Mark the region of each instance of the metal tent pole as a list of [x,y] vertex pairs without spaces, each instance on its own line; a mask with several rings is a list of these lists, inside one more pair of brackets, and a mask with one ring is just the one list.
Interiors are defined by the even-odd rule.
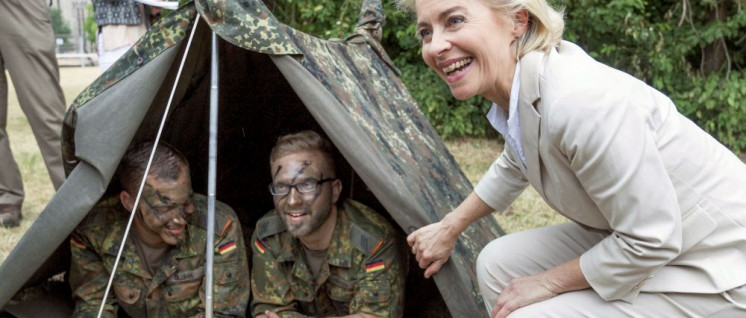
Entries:
[[206,261],[205,294],[206,318],[213,318],[213,257],[214,253],[215,211],[216,173],[217,156],[218,112],[218,50],[217,46],[218,36],[214,31],[212,32],[211,77],[209,130],[208,180],[207,199],[207,206],[208,210],[207,221],[206,256]]

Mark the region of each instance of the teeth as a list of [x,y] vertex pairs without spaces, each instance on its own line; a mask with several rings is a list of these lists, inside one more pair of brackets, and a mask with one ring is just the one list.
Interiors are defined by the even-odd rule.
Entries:
[[442,69],[443,72],[447,74],[472,62],[472,58],[466,58],[466,59],[456,62]]

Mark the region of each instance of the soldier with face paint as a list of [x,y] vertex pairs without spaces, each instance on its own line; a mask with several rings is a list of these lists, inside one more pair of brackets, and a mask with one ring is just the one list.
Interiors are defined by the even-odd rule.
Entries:
[[[205,196],[193,193],[187,160],[177,151],[164,143],[158,145],[138,206],[133,206],[154,144],[148,142],[137,145],[126,153],[119,168],[119,178],[123,189],[118,196],[103,199],[72,234],[71,243],[72,259],[70,281],[76,305],[73,317],[96,317],[131,213],[135,213],[129,237],[125,245],[112,286],[113,292],[107,299],[103,317],[116,317],[119,310],[132,317],[184,317],[203,316],[205,307],[204,290],[207,207]],[[248,261],[240,225],[233,209],[220,202],[216,202],[215,208],[214,269],[213,307],[215,317],[244,317],[250,294]]]
[[269,156],[273,182],[269,185],[275,208],[259,220],[252,238],[253,260],[251,285],[254,295],[251,305],[252,316],[263,318],[288,317],[401,317],[403,309],[403,293],[408,260],[396,240],[396,233],[388,222],[369,207],[350,199],[338,203],[343,183],[336,177],[330,142],[311,130],[280,137]]

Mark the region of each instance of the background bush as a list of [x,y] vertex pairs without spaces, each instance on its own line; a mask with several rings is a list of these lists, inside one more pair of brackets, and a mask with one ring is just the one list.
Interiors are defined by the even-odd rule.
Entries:
[[[599,61],[634,75],[672,98],[681,112],[728,146],[737,151],[746,149],[746,32],[745,0],[549,0],[554,6],[566,8],[566,29],[564,38],[580,45]],[[414,18],[411,14],[398,11],[393,0],[382,0],[387,17],[384,33],[384,45],[392,59],[402,71],[402,78],[421,108],[441,135],[445,137],[472,136],[495,134],[484,117],[491,103],[479,97],[463,101],[454,100],[447,86],[422,62],[420,45],[415,38]],[[362,0],[288,0],[277,2],[273,11],[279,20],[295,28],[324,38],[341,37],[354,29]]]

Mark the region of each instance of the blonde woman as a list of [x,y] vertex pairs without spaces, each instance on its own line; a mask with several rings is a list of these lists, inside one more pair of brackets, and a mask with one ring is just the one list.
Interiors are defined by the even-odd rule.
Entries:
[[438,222],[419,229],[407,238],[426,276],[434,275],[447,260],[460,233],[476,219],[506,208],[530,184],[551,207],[574,222],[511,234],[492,241],[482,251],[476,264],[480,289],[491,317],[711,317],[746,316],[746,196],[746,166],[730,151],[678,112],[671,100],[662,93],[627,74],[597,62],[575,44],[561,40],[564,26],[562,14],[542,0],[402,0],[399,5],[415,12],[417,19],[417,36],[421,38],[423,60],[449,85],[452,95],[463,100],[480,94],[494,103],[487,117],[506,140],[505,149],[465,201]]

